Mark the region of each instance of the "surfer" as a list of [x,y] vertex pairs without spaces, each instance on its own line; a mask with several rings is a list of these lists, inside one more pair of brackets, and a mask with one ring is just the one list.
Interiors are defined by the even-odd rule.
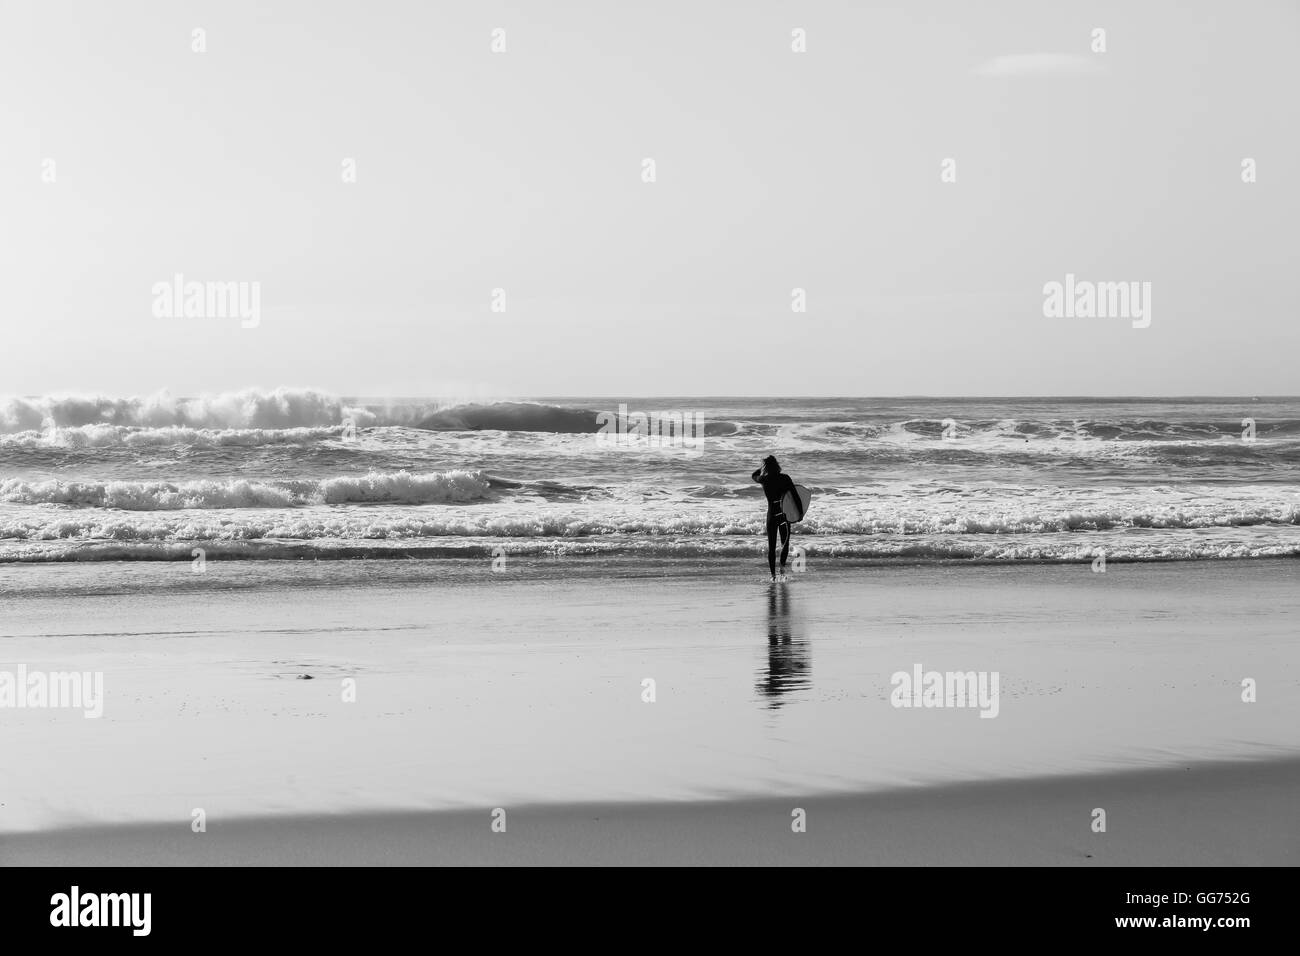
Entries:
[[795,493],[794,481],[783,472],[775,456],[770,455],[763,460],[761,467],[752,473],[752,479],[761,485],[768,504],[766,520],[767,558],[773,581],[777,580],[775,549],[778,531],[782,542],[780,561],[781,575],[785,574],[789,547],[790,525],[782,506],[782,499],[788,493]]

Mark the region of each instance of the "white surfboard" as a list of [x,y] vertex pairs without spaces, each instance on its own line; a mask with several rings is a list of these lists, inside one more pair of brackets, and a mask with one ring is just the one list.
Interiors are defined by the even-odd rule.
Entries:
[[792,523],[796,523],[802,520],[811,502],[811,491],[805,487],[795,484],[794,493],[788,492],[782,498],[782,509],[788,521]]

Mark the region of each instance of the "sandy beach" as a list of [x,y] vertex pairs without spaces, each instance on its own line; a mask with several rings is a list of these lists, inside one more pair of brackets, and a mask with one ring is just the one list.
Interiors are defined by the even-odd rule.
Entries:
[[[773,799],[651,804],[568,804],[507,809],[505,832],[495,832],[487,810],[242,819],[220,823],[204,834],[193,834],[183,823],[80,828],[0,838],[4,864],[78,866],[601,865],[1146,866],[1293,866],[1300,862],[1300,829],[1294,813],[1300,790],[1300,760],[1240,763],[1216,763],[1155,770],[946,786],[794,801]],[[1104,834],[1090,829],[1094,807],[1106,807],[1111,823]],[[795,810],[804,811],[808,829],[797,834],[791,829]]]
[[[750,562],[519,560],[494,573],[490,561],[213,562],[199,575],[186,562],[5,567],[0,576],[8,598],[0,667],[103,673],[102,717],[66,708],[4,711],[0,863],[519,863],[1239,864],[1300,862],[1297,751],[1300,740],[1299,566],[1293,561],[1113,563],[1101,574],[1087,565],[866,565],[825,560],[773,588]],[[892,675],[923,670],[998,673],[1000,696],[993,720],[974,707],[896,707]],[[793,808],[807,810],[807,833],[791,832]],[[507,833],[491,832],[495,808],[506,810]],[[1106,833],[1092,832],[1094,809],[1106,810]],[[1244,679],[1257,681],[1255,702],[1242,701]],[[199,809],[207,832],[191,832]]]

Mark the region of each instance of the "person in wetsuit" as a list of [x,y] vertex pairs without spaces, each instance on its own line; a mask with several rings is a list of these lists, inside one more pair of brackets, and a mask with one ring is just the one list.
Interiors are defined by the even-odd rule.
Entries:
[[793,480],[781,471],[781,467],[773,455],[764,459],[761,467],[752,473],[752,478],[761,485],[767,501],[766,529],[768,548],[767,557],[772,579],[776,580],[777,573],[775,553],[776,539],[779,531],[782,543],[780,562],[781,573],[785,574],[789,545],[790,526],[781,505],[785,493],[794,492],[795,486]]

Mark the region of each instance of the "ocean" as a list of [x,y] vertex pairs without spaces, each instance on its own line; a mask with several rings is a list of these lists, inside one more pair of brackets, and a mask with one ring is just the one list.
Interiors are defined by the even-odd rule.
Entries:
[[[238,559],[508,558],[512,556],[753,557],[761,571],[763,501],[749,474],[768,453],[815,496],[807,518],[795,528],[794,543],[808,559],[933,562],[1027,562],[1209,560],[1300,555],[1300,398],[821,398],[809,399],[578,397],[460,404],[419,398],[377,400],[284,388],[197,398],[21,398],[0,402],[0,562]],[[632,436],[614,442],[599,426],[622,408],[630,415],[680,414],[703,427],[679,441]]]

